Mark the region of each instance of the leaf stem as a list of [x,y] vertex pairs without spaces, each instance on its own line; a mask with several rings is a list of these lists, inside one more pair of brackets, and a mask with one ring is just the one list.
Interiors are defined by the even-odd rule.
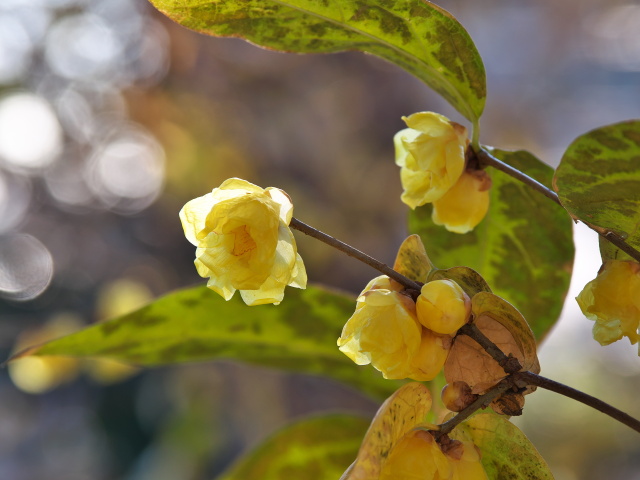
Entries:
[[[492,155],[485,149],[481,148],[475,152],[475,154],[480,165],[493,167],[520,181],[553,201],[559,205],[562,205],[557,194],[539,182],[513,167],[503,162]],[[610,230],[593,225],[583,220],[579,220],[584,224],[634,259],[635,261],[640,262],[640,252],[626,242],[621,236]]]
[[317,239],[370,266],[391,278],[407,288],[420,291],[421,285],[399,273],[387,265],[343,242],[294,218],[292,218],[289,226],[305,234]]

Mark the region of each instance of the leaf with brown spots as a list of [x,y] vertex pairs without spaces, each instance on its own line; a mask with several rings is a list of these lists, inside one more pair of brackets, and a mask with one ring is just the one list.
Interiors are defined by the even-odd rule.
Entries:
[[457,427],[449,434],[452,438],[463,441],[472,441],[481,451],[481,460],[488,478],[492,480],[553,480],[553,476],[547,464],[523,432],[505,418],[491,413],[482,413],[474,416]]
[[339,1],[319,0],[151,0],[157,9],[179,24],[199,32],[215,36],[242,38],[264,47],[284,51],[300,53],[325,53],[358,50],[376,55],[403,68],[424,82],[441,95],[465,117],[476,124],[484,108],[486,93],[486,77],[482,60],[469,34],[453,16],[438,6],[424,0],[343,0]]
[[[523,317],[516,309],[503,299],[489,292],[482,292],[475,295],[472,299],[472,313],[474,317],[474,324],[499,348],[507,355],[511,354],[518,359],[524,370],[539,374],[540,368],[537,357],[535,339],[531,330]],[[449,384],[455,381],[464,381],[472,387],[473,393],[482,393],[506,376],[503,369],[482,347],[469,337],[464,335],[460,335],[456,337],[444,367],[445,376]]]
[[419,282],[425,283],[429,274],[434,268],[429,259],[422,241],[418,235],[411,235],[404,240],[399,249],[394,264],[393,269],[412,280]]
[[104,357],[145,366],[223,359],[240,361],[274,368],[327,376],[347,383],[379,398],[385,398],[395,390],[400,383],[383,379],[378,371],[369,366],[357,366],[337,349],[336,341],[346,320],[352,315],[356,302],[351,296],[311,286],[304,290],[291,289],[282,304],[247,307],[237,295],[228,302],[207,288],[203,286],[173,292],[130,314],[88,327],[76,333],[24,351],[14,358],[30,355],[64,355],[78,357]]
[[[616,233],[625,239],[627,243],[636,249],[640,249],[640,120],[632,120],[598,128],[578,137],[568,148],[564,154],[555,174],[553,185],[563,206],[574,218]],[[600,249],[604,259],[618,258],[616,249]]]
[[413,382],[404,385],[385,401],[376,414],[364,438],[355,462],[340,479],[343,480],[371,480],[379,477],[382,464],[389,454],[394,445],[408,432],[418,425],[424,422],[432,404],[432,399],[428,388],[423,383]]

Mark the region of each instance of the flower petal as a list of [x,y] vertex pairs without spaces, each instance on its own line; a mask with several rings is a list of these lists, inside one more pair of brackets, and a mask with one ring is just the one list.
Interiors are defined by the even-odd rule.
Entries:
[[185,204],[178,214],[180,218],[186,238],[194,245],[198,247],[199,235],[205,230],[206,218],[216,202],[211,193],[194,199]]

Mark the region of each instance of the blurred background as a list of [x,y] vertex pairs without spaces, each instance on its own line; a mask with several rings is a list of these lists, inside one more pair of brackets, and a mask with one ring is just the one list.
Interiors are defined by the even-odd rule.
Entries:
[[[171,23],[143,0],[3,0],[0,4],[0,354],[4,360],[15,349],[129,311],[173,289],[203,282],[193,269],[193,247],[184,239],[177,214],[183,204],[233,176],[286,190],[294,200],[297,217],[389,263],[406,232],[399,176],[393,161],[392,134],[404,127],[400,116],[432,109],[464,124],[464,120],[428,88],[393,65],[360,53],[307,56],[269,52],[239,40],[204,37]],[[310,413],[339,410],[373,415],[377,403],[331,381],[222,362],[138,371],[115,363],[62,360],[56,365],[36,360],[0,371],[0,480],[194,480],[214,478],[239,454],[291,419]],[[481,142],[503,148],[526,148],[554,166],[572,139],[594,127],[640,116],[640,2],[613,0],[518,1],[514,0],[441,0],[439,4],[453,13],[469,31],[483,57],[488,75],[488,97]],[[570,400],[544,391],[528,397],[524,416],[517,421],[551,465],[557,480],[640,479],[640,442],[631,430]],[[640,370],[636,348],[622,344],[602,348],[591,339],[591,325],[580,313],[573,298],[600,267],[597,244],[590,231],[576,227],[576,272],[561,321],[540,350],[542,374],[598,396],[637,416]],[[357,293],[375,272],[297,233],[297,240],[312,280]]]

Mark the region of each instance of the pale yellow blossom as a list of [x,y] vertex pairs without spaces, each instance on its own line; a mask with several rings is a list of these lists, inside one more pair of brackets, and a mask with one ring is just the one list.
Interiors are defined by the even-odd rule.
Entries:
[[421,338],[421,327],[417,320],[415,312],[415,304],[412,299],[395,290],[379,287],[393,286],[386,277],[379,277],[368,285],[358,299],[355,312],[345,325],[338,341],[339,349],[358,365],[371,364],[382,373],[385,378],[400,379],[409,377],[413,370],[412,363],[420,348]]
[[437,225],[441,225],[451,232],[463,234],[473,230],[484,218],[489,208],[491,179],[485,171],[467,171],[463,172],[455,184],[441,197],[433,202],[432,220]]
[[587,318],[596,322],[593,328],[593,338],[603,345],[607,345],[627,336],[632,344],[637,343],[640,338],[638,334],[638,329],[640,322],[640,263],[631,261],[610,260],[605,262],[596,278],[587,284],[576,299],[583,313]]
[[248,306],[270,303],[279,304],[284,295],[284,290],[287,285],[305,289],[307,280],[304,264],[297,251],[296,243],[289,226],[292,216],[293,206],[287,194],[281,190],[271,187],[264,189],[241,179],[233,178],[226,181],[212,192],[188,202],[179,213],[186,238],[197,247],[195,264],[198,272],[202,277],[210,277],[207,286],[229,300],[237,289]]
[[468,143],[466,128],[437,113],[429,112],[419,112],[403,118],[409,128],[402,130],[395,135],[394,140],[396,152],[396,164],[401,167],[401,180],[404,191],[401,198],[404,203],[413,208],[439,199],[455,184],[465,168],[465,153]]

